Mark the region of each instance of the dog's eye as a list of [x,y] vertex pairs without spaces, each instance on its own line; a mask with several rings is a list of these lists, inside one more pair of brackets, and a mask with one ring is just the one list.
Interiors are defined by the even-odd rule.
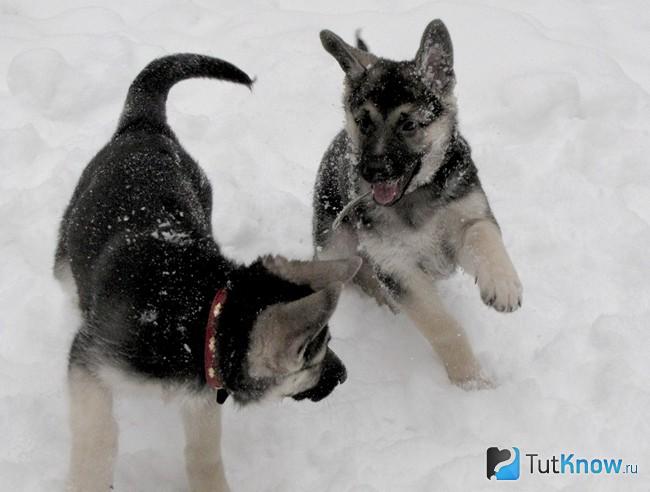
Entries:
[[417,125],[413,120],[407,120],[403,123],[402,123],[400,128],[402,132],[408,133],[412,132],[416,129]]
[[362,134],[369,134],[373,127],[373,122],[368,113],[364,113],[356,118],[356,122],[359,129]]

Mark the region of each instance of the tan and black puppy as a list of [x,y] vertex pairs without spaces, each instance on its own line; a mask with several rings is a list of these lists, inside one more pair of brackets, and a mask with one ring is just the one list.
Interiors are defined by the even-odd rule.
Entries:
[[240,405],[275,396],[320,401],[347,377],[344,365],[328,347],[330,337],[327,323],[334,310],[344,282],[353,278],[362,260],[298,262],[278,257],[266,257],[244,267],[223,256],[211,232],[212,189],[199,165],[185,151],[166,122],[165,107],[168,90],[177,82],[192,77],[210,77],[250,86],[253,82],[245,73],[229,63],[206,56],[184,54],[155,59],[137,77],[130,88],[116,134],[85,168],[62,220],[54,272],[62,278],[70,271],[76,285],[83,322],[72,344],[69,359],[70,417],[72,436],[69,490],[80,492],[109,491],[117,448],[117,430],[112,411],[112,387],[117,381],[159,385],[185,396],[186,468],[192,491],[223,491],[228,489],[221,462],[219,409],[214,396],[223,401],[230,394]]
[[366,292],[397,310],[403,310],[419,328],[441,358],[453,383],[478,388],[491,384],[480,368],[461,326],[446,312],[436,292],[436,282],[452,274],[458,266],[475,279],[483,302],[501,312],[511,312],[521,306],[522,286],[503,244],[499,227],[483,190],[467,143],[458,130],[452,43],[445,24],[435,19],[426,28],[414,60],[396,62],[375,56],[365,50],[365,42],[353,48],[329,30],[320,32],[323,45],[345,71],[344,98],[346,124],[325,153],[317,177],[314,200],[314,237],[317,258],[340,258],[361,253],[365,261],[355,280]]

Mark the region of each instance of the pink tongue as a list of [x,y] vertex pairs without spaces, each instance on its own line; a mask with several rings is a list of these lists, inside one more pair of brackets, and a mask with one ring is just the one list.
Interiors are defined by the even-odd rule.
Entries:
[[372,185],[373,195],[376,202],[382,205],[385,205],[390,203],[394,200],[398,193],[399,189],[399,181],[389,183],[376,183]]

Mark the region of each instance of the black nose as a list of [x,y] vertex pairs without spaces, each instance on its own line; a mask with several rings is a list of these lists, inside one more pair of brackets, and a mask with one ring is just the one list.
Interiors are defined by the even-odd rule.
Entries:
[[321,378],[332,381],[334,385],[341,384],[347,379],[347,372],[345,366],[337,355],[333,351],[328,348],[324,362],[323,372],[322,370]]
[[342,364],[341,364],[336,373],[335,378],[336,376],[336,381],[340,384],[344,383],[347,379],[347,371],[344,365]]
[[339,358],[329,348],[327,351],[320,377],[318,383],[310,389],[302,392],[293,396],[294,400],[301,400],[307,398],[315,402],[319,401],[327,396],[333,391],[335,387],[344,382],[347,378],[347,372],[345,367]]
[[374,156],[363,159],[360,170],[363,178],[370,183],[388,180],[393,173],[393,167],[390,160],[383,156],[374,157]]

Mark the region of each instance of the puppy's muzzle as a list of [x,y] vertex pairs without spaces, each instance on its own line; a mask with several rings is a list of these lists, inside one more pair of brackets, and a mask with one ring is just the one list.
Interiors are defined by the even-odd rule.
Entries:
[[360,173],[364,180],[371,184],[379,182],[383,182],[397,179],[404,173],[405,169],[403,165],[399,165],[392,159],[384,155],[385,156],[373,156],[361,159]]
[[320,377],[316,385],[308,390],[307,390],[292,396],[296,400],[302,400],[306,398],[316,402],[321,400],[330,394],[336,386],[343,383],[347,378],[347,372],[344,365],[335,353],[328,348],[323,364]]

